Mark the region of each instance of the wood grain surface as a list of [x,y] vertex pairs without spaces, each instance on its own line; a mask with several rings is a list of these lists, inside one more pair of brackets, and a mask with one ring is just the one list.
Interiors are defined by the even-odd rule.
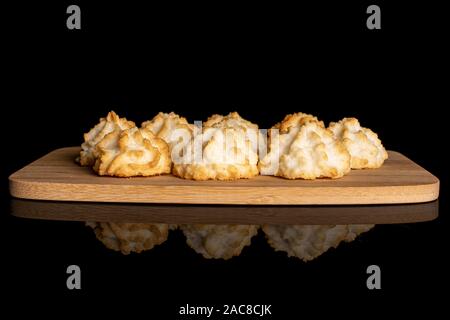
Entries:
[[186,204],[281,205],[317,205],[418,203],[432,201],[439,197],[439,180],[433,175],[398,152],[389,151],[389,158],[380,169],[353,170],[346,176],[340,179],[292,180],[269,176],[259,176],[248,180],[228,181],[194,181],[181,179],[170,175],[151,177],[118,178],[97,176],[91,169],[77,165],[74,160],[79,151],[79,147],[57,149],[11,175],[9,179],[11,195],[18,198],[41,200],[106,202]]

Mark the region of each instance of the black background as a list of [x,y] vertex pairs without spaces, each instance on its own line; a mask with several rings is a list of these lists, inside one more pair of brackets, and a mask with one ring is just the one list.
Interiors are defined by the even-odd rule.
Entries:
[[[447,121],[442,110],[448,103],[442,92],[448,86],[445,57],[442,8],[428,2],[376,2],[382,9],[382,29],[369,31],[365,26],[367,2],[351,4],[341,1],[288,4],[197,3],[131,4],[78,1],[82,11],[82,30],[66,30],[66,11],[69,2],[46,4],[19,3],[3,10],[4,60],[2,118],[3,127],[1,164],[2,184],[1,222],[2,228],[1,282],[2,304],[15,312],[51,315],[86,314],[91,306],[99,315],[141,312],[149,319],[175,318],[178,308],[185,304],[272,304],[273,318],[289,319],[304,316],[342,315],[348,317],[368,317],[394,313],[405,316],[422,310],[432,314],[445,306],[441,303],[448,281],[446,245],[448,173],[446,169]],[[240,256],[226,262],[205,260],[187,247],[181,232],[173,232],[166,243],[142,254],[126,256],[107,250],[82,223],[28,220],[9,217],[8,175],[35,159],[56,148],[81,144],[82,135],[111,109],[138,123],[151,118],[159,111],[175,111],[191,120],[203,120],[213,113],[235,111],[266,129],[286,115],[297,111],[312,113],[327,122],[352,115],[378,133],[388,149],[400,151],[439,177],[441,181],[440,217],[431,223],[379,226],[354,242],[343,245],[306,264],[273,251],[260,233]],[[77,263],[82,269],[82,291],[66,290],[66,266]],[[382,271],[382,291],[369,291],[366,287],[366,266],[378,264]]]

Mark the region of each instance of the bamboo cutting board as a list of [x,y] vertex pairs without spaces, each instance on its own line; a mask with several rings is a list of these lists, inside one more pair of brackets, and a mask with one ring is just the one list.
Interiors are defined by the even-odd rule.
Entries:
[[292,180],[268,176],[259,176],[248,180],[228,181],[194,181],[181,179],[170,175],[151,177],[117,178],[113,177],[99,177],[89,168],[79,166],[73,161],[80,151],[78,146],[55,150],[13,174],[9,178],[11,195],[18,198],[41,200],[104,202],[191,204],[266,205],[332,205],[416,203],[432,201],[439,197],[439,180],[433,175],[398,152],[389,151],[389,158],[381,168],[368,170],[353,170],[342,179]]

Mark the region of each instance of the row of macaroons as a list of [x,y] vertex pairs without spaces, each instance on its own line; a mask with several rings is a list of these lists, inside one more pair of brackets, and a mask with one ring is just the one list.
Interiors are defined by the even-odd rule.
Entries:
[[86,224],[93,228],[96,236],[107,248],[126,254],[143,252],[163,243],[168,239],[169,231],[179,228],[184,233],[188,245],[206,259],[229,259],[240,254],[245,247],[250,245],[252,237],[256,235],[260,226],[263,231],[268,242],[276,251],[283,251],[290,257],[296,257],[304,261],[309,261],[319,256],[331,248],[335,248],[342,242],[351,242],[359,235],[371,229],[375,225],[239,225],[216,225],[206,224],[178,225],[158,224],[132,223],[87,222]]
[[[149,176],[170,173],[185,179],[202,180],[233,180],[253,177],[259,174],[279,176],[290,179],[340,178],[353,169],[379,168],[389,156],[377,135],[369,129],[362,127],[356,118],[346,118],[325,128],[324,122],[311,115],[302,113],[288,114],[283,120],[271,127],[277,131],[277,135],[273,135],[273,129],[267,138],[267,152],[263,158],[259,159],[257,150],[247,145],[247,132],[258,131],[258,126],[244,119],[235,111],[226,116],[214,115],[204,122],[199,130],[185,119],[174,113],[160,113],[151,120],[144,122],[139,128],[131,121],[110,112],[105,118],[101,118],[98,124],[84,135],[84,140],[78,161],[82,166],[91,166],[100,175],[107,175],[120,177]],[[202,159],[186,162],[174,162],[172,158],[174,145],[180,141],[173,132],[182,129],[190,134],[183,150],[185,155],[193,154],[194,138],[201,139]],[[231,136],[231,147],[224,148],[223,133],[226,129],[227,140]]]

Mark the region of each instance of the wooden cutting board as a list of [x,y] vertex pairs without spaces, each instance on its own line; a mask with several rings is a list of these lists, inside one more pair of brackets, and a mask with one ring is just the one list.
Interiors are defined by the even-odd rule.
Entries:
[[389,158],[381,168],[366,170],[353,170],[346,176],[340,179],[292,180],[269,176],[259,176],[248,180],[228,181],[194,181],[181,179],[170,175],[151,177],[118,178],[97,176],[91,169],[77,165],[74,160],[79,151],[79,147],[69,147],[55,150],[13,174],[9,178],[11,195],[18,198],[41,200],[104,202],[187,204],[271,205],[332,205],[416,203],[432,201],[439,197],[439,180],[433,175],[398,152],[390,151]]

